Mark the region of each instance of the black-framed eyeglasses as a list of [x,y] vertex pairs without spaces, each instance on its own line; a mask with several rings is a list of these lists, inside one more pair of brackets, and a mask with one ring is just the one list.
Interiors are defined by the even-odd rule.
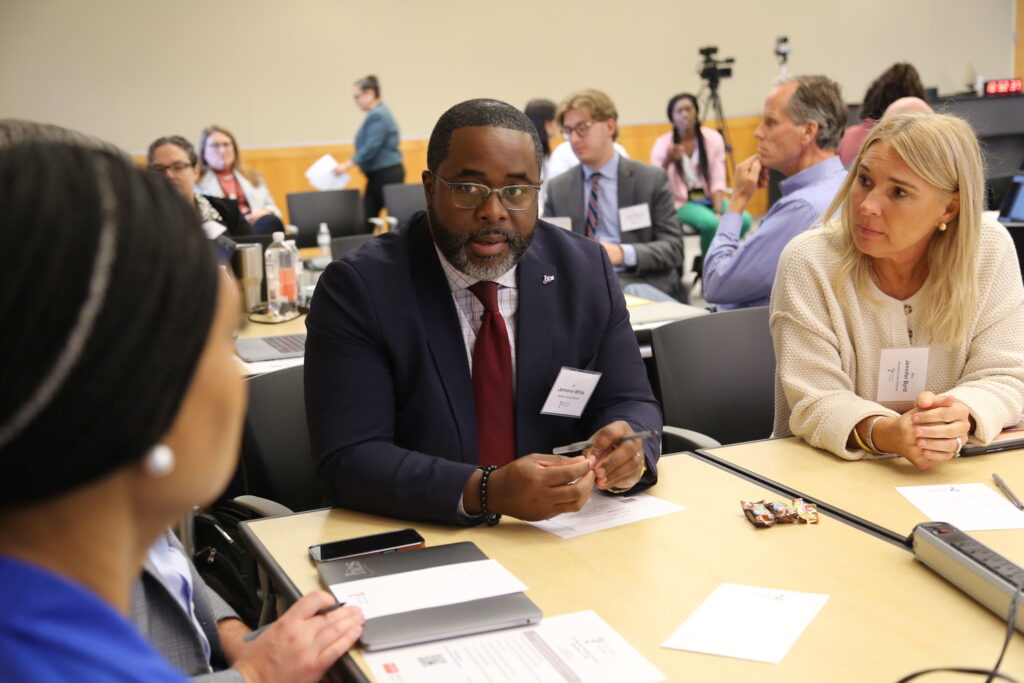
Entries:
[[431,171],[427,171],[435,178],[445,184],[451,193],[453,202],[456,207],[464,209],[476,209],[483,205],[487,200],[492,192],[497,194],[500,202],[506,209],[514,211],[526,210],[531,207],[538,197],[540,186],[528,185],[510,185],[499,188],[492,188],[488,186],[476,183],[460,182],[450,182]]
[[152,164],[148,167],[150,171],[161,174],[166,173],[169,169],[175,173],[179,173],[187,169],[192,168],[192,164],[185,162],[175,162],[169,165],[164,165]]
[[598,121],[590,120],[592,121],[582,122],[571,128],[565,127],[562,128],[562,135],[567,139],[571,138],[571,136],[574,132],[580,138],[586,136],[590,129]]

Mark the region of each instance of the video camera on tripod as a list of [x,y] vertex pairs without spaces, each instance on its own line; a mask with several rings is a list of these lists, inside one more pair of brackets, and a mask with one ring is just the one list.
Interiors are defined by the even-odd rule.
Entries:
[[709,88],[713,91],[717,89],[720,79],[731,77],[732,73],[732,64],[736,61],[732,57],[721,59],[716,59],[715,56],[718,52],[719,48],[716,46],[708,46],[699,49],[699,54],[704,58],[698,72],[701,78],[707,81]]
[[[714,56],[718,53],[718,46],[707,46],[699,49],[699,54],[704,58],[698,69],[699,76],[706,82],[707,88],[703,111],[711,115],[716,122],[716,128],[723,138],[730,166],[735,167],[735,162],[732,153],[732,149],[725,123],[725,118],[718,90],[720,79],[731,77],[734,58],[718,59]],[[701,94],[705,93],[702,88]]]

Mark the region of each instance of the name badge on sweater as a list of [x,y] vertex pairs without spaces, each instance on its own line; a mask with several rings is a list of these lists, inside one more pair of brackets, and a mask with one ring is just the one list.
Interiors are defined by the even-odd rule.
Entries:
[[540,414],[571,417],[580,417],[590,399],[601,376],[600,372],[580,370],[563,366],[557,376],[545,402]]
[[646,203],[619,208],[620,232],[626,232],[651,227],[651,219],[649,205]]
[[880,350],[880,359],[877,392],[877,402],[882,403],[890,402],[915,403],[919,393],[925,390],[927,376],[929,348],[925,347],[915,348],[889,348]]

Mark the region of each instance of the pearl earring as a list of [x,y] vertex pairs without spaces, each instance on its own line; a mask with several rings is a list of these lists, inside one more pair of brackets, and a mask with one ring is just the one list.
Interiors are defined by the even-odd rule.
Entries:
[[148,474],[153,477],[157,478],[165,476],[172,472],[175,466],[175,457],[173,451],[167,446],[163,444],[157,444],[146,455],[144,461],[144,466]]
[[939,232],[945,232],[947,229],[947,225],[945,222],[941,222],[938,227]]

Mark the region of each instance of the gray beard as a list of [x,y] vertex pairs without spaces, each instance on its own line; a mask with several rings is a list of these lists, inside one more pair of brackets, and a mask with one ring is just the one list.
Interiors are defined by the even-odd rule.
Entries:
[[[520,237],[502,228],[484,228],[466,235],[455,235],[445,227],[432,208],[428,208],[431,233],[438,248],[452,266],[467,276],[480,280],[493,280],[512,269],[521,259],[532,242],[533,233],[526,237]],[[491,257],[484,263],[479,263],[470,259],[466,246],[472,240],[480,236],[489,234],[502,235],[507,239],[508,251],[504,257]]]

